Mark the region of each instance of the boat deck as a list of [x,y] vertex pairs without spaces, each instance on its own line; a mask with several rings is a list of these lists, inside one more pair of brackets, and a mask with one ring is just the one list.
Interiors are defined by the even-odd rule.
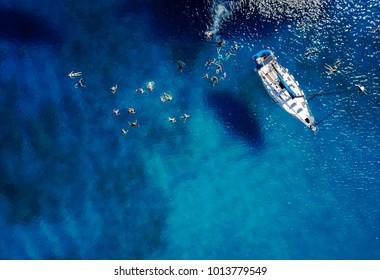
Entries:
[[[274,101],[282,107],[289,113],[297,118],[301,121],[308,126],[314,121],[314,119],[309,110],[304,94],[299,87],[297,83],[287,70],[281,66],[274,60],[266,64],[258,71],[261,77],[268,92]],[[279,77],[280,75],[282,79],[282,82]],[[286,85],[282,83],[286,83]]]

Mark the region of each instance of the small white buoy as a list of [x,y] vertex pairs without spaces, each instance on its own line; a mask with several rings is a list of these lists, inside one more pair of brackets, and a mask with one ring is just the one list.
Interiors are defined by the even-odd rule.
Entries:
[[364,86],[360,85],[357,85],[360,91],[361,92],[367,94]]

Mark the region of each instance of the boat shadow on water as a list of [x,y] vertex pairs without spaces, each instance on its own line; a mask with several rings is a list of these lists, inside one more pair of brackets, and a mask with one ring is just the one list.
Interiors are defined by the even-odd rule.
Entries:
[[211,108],[217,115],[219,120],[222,121],[225,127],[231,130],[230,132],[243,138],[250,147],[256,150],[262,150],[265,146],[264,139],[264,135],[261,129],[261,127],[258,121],[249,107],[231,93],[227,91],[222,91],[224,92],[211,93],[207,96],[206,101],[207,106]]

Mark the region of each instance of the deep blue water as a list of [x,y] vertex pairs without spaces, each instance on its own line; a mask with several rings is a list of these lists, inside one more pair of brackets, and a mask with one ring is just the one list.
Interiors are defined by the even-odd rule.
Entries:
[[[149,0],[129,1],[59,1],[53,5],[49,1],[35,0],[4,1],[0,0],[0,144],[0,259],[380,259],[380,113],[380,33],[371,33],[369,29],[380,27],[380,3],[374,0],[345,0],[325,1],[317,8],[286,12],[276,8],[269,12],[244,5],[228,6],[230,2]],[[369,95],[358,95],[321,123],[318,133],[313,133],[272,103],[253,68],[250,55],[269,45],[281,64],[287,67],[307,94],[323,90],[326,94],[311,101],[310,106],[318,121],[356,92],[355,84],[362,83]],[[221,62],[227,78],[214,86],[202,76],[207,72],[213,76],[215,68],[206,69],[205,61],[217,57],[216,43],[207,41],[203,34],[208,26],[214,26],[218,36],[227,41],[221,52],[225,52],[235,41],[240,45],[236,55]],[[82,71],[85,88],[74,88],[79,78],[71,79],[66,75],[71,71]],[[328,75],[324,68],[325,63],[332,64],[340,58],[339,73]],[[145,87],[148,81],[155,81],[153,92],[137,93],[136,88]],[[319,47],[318,55],[307,58],[304,54],[309,47]],[[165,92],[171,93],[174,100],[163,103],[159,97]],[[217,3],[229,7],[227,15],[216,12]],[[177,71],[178,61],[186,63],[183,72]],[[129,115],[126,107],[135,107],[136,115]],[[129,127],[128,122],[139,121],[140,127]],[[118,91],[113,95],[109,87],[118,84]],[[179,117],[185,113],[192,115],[185,122]],[[177,123],[169,123],[168,116],[177,118]],[[113,115],[114,107],[120,109],[120,116]],[[122,127],[129,130],[126,136],[120,132]],[[253,1],[234,1],[239,4]]]

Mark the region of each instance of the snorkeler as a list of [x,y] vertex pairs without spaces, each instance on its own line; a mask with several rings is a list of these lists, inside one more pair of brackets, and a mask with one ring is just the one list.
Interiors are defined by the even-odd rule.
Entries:
[[218,42],[217,47],[220,48],[225,44],[225,40],[220,39],[219,41],[218,39]]
[[82,72],[77,72],[71,71],[68,75],[69,77],[73,79],[74,77],[78,77],[82,75]]
[[232,47],[232,48],[235,52],[238,48],[239,47],[237,43],[235,41]]
[[178,62],[177,71],[178,71],[182,72],[186,64],[182,61],[180,59]]
[[173,122],[172,123],[176,122],[176,119],[171,117],[168,118],[169,122]]

